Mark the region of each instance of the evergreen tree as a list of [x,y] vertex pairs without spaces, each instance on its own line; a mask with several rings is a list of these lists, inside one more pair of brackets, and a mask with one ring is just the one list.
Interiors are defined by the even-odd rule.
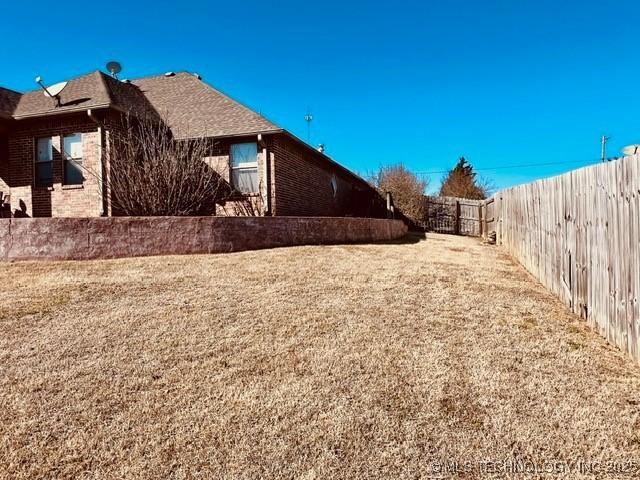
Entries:
[[488,190],[487,186],[478,180],[472,165],[464,157],[460,157],[456,165],[447,174],[444,178],[440,190],[440,196],[447,196],[471,199],[483,199],[487,198]]

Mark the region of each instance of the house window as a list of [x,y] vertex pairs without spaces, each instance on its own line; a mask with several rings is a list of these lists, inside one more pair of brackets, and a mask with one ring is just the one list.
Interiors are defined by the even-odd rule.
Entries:
[[63,137],[64,172],[64,185],[82,185],[84,180],[82,169],[83,158],[82,143],[82,134],[78,133]]
[[35,182],[36,186],[51,186],[53,182],[53,152],[52,139],[50,138],[41,138],[37,139],[36,144],[35,173]]
[[231,145],[231,178],[233,187],[237,190],[243,193],[254,193],[258,192],[257,170],[257,143],[242,143]]

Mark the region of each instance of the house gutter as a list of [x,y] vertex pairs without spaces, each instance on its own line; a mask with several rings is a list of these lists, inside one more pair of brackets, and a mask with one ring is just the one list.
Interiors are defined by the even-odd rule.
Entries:
[[[40,117],[45,117],[77,113],[81,113],[87,109],[81,107],[79,108],[73,108],[63,109],[52,111],[39,112],[23,115],[13,115],[12,118],[18,121],[25,119],[35,118]],[[104,104],[92,105],[90,109],[91,110],[103,109],[110,108],[120,112],[125,112],[125,110],[117,106],[110,103]]]
[[99,191],[101,200],[100,207],[100,216],[105,216],[105,189],[103,179],[104,172],[103,169],[103,146],[104,128],[102,123],[94,114],[93,109],[88,109],[87,114],[90,119],[98,125],[98,162],[98,171]]
[[252,137],[258,135],[271,135],[286,132],[282,129],[275,129],[273,130],[267,130],[253,131],[234,134],[217,135],[210,132],[206,132],[202,135],[190,136],[174,136],[175,139],[182,141],[194,140],[202,138],[229,139],[245,137]]

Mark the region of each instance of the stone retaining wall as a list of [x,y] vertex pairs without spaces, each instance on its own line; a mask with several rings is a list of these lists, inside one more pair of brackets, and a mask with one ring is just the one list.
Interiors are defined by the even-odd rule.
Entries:
[[398,239],[407,234],[407,227],[399,220],[333,217],[105,217],[101,218],[33,218],[0,220],[0,260],[76,260],[178,254],[216,253],[310,244],[333,244],[384,241]]

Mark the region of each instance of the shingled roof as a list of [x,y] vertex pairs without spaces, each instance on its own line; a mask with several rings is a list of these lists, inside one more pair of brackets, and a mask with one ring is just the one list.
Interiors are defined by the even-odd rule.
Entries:
[[66,87],[60,94],[60,106],[58,107],[52,99],[45,96],[40,88],[23,94],[12,116],[17,119],[28,117],[42,116],[84,109],[111,106],[111,100],[104,83],[101,78],[103,74],[96,72],[69,81]]
[[329,162],[365,184],[366,182],[327,156],[247,107],[205,83],[196,75],[185,72],[148,77],[130,81],[121,81],[99,71],[70,80],[60,95],[60,107],[40,89],[22,94],[0,87],[0,118],[20,119],[83,111],[88,109],[109,108],[134,114],[162,118],[170,127],[175,138],[181,139],[190,138],[253,135],[263,133],[283,133],[301,145],[311,150],[315,156]]
[[109,107],[124,111],[129,111],[133,113],[151,115],[155,113],[138,88],[131,84],[121,82],[101,72],[98,71],[70,80],[60,94],[60,107],[50,98],[46,97],[41,89],[33,90],[22,95],[12,113],[13,118],[19,119],[31,117],[45,116],[82,110]]
[[131,82],[137,86],[158,113],[165,119],[176,138],[184,138],[244,135],[282,131],[283,130],[262,116],[205,83],[191,73],[177,73],[139,79]]
[[20,99],[21,95],[20,93],[7,89],[0,87],[0,118],[11,118],[12,115]]
[[166,121],[176,138],[190,138],[206,136],[233,136],[282,131],[283,130],[262,116],[203,82],[191,73],[180,73],[148,77],[130,81],[121,81],[97,71],[69,81],[60,95],[60,107],[39,89],[22,94],[0,88],[0,114],[18,119],[51,115],[98,108],[112,108],[137,115],[161,117]]

